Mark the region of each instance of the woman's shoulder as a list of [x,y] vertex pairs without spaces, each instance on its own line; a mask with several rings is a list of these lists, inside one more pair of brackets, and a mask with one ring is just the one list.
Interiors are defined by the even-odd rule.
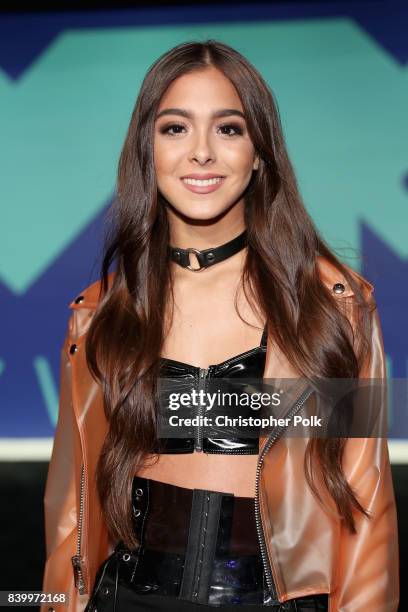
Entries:
[[[354,292],[349,281],[340,269],[333,264],[324,256],[318,255],[316,258],[317,267],[322,281],[333,294],[339,297],[352,297]],[[101,279],[98,280],[87,286],[74,297],[69,306],[73,310],[82,310],[84,309],[95,310],[100,299],[102,283]],[[347,264],[341,263],[351,277],[359,286],[365,296],[370,297],[374,290],[374,285]],[[112,285],[115,274],[115,272],[111,272],[108,276],[108,288]]]
[[[86,287],[76,295],[69,305],[72,310],[87,309],[95,310],[99,302],[101,295],[102,284],[102,280],[98,278],[98,280],[94,282]],[[115,272],[111,272],[108,276],[108,288],[111,287],[114,278]]]
[[[102,279],[98,280],[89,285],[77,294],[69,304],[71,311],[71,316],[68,323],[68,335],[71,341],[78,342],[80,338],[84,338],[101,297]],[[112,284],[115,273],[111,272],[108,276],[108,289]]]
[[[334,295],[340,298],[353,297],[354,295],[354,291],[348,278],[344,275],[342,271],[333,264],[325,257],[318,255],[316,261],[321,280]],[[348,274],[359,287],[366,299],[371,299],[371,296],[374,290],[374,285],[352,268],[346,264],[342,263],[343,266]]]

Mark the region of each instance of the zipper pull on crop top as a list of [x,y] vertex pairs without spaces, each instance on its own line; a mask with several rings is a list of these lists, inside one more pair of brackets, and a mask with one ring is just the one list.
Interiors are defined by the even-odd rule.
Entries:
[[[259,346],[234,356],[220,363],[212,365],[205,369],[172,359],[161,357],[160,379],[169,379],[172,386],[172,392],[187,393],[194,391],[206,390],[210,382],[217,383],[217,379],[255,379],[262,381],[265,366],[267,342],[267,325],[265,325]],[[242,427],[240,432],[238,427],[231,428],[235,433],[227,438],[217,437],[205,437],[205,428],[199,423],[190,428],[186,437],[159,437],[159,442],[154,452],[158,454],[189,453],[196,451],[219,454],[259,454],[259,435],[248,436],[248,427]],[[214,412],[230,417],[238,416],[236,406],[218,406],[218,410],[205,411],[202,406],[194,406],[183,407],[183,418],[187,413],[190,418],[203,416],[213,418]],[[243,417],[258,417],[257,413],[249,406],[244,408],[244,414],[241,406],[239,415]],[[172,416],[178,412],[172,412]]]

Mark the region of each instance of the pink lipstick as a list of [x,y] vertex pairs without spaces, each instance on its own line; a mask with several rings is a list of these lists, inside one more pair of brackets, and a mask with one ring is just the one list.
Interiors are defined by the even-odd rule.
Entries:
[[219,175],[207,173],[208,174],[190,174],[180,178],[186,188],[195,193],[204,194],[210,193],[216,191],[222,184],[225,179],[225,177]]

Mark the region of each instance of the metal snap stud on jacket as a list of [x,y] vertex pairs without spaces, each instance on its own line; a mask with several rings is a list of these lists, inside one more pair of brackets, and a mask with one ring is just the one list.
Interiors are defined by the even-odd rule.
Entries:
[[334,293],[339,294],[340,294],[344,293],[345,289],[345,285],[344,284],[339,282],[333,285],[333,289]]

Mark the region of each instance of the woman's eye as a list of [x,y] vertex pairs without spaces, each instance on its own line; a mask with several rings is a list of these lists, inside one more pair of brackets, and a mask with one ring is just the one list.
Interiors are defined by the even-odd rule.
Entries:
[[[231,137],[243,134],[244,130],[239,124],[225,124],[218,127],[218,129],[222,131],[222,134]],[[181,124],[175,124],[177,123],[164,126],[160,128],[160,133],[165,135],[174,136],[181,133],[186,128]]]
[[184,126],[180,124],[172,124],[163,127],[160,129],[160,133],[163,134],[167,134],[171,136],[181,133],[181,130],[184,129]]
[[[242,127],[238,124],[227,124],[220,126],[220,128],[218,129],[225,130],[224,134],[228,136],[242,135],[243,131]],[[230,130],[233,130],[233,133],[230,132]]]

